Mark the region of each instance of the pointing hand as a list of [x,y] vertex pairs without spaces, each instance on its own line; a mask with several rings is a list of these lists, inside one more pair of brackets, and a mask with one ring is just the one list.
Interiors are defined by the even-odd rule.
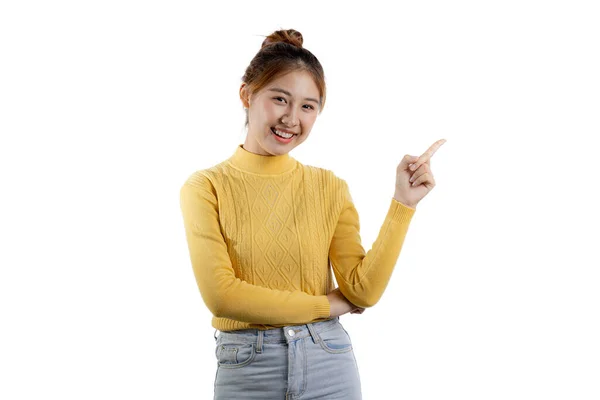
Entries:
[[433,155],[447,140],[441,138],[432,145],[420,156],[405,155],[397,168],[396,187],[394,198],[401,203],[410,207],[415,208],[419,201],[427,195],[435,186],[435,182],[431,168],[431,159]]

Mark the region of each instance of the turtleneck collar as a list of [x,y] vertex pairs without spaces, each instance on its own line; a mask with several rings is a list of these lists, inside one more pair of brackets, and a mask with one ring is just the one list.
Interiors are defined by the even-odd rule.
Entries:
[[287,153],[282,155],[268,156],[256,154],[248,151],[243,148],[243,144],[239,144],[234,153],[228,160],[233,166],[243,171],[256,174],[273,175],[282,174],[294,170],[297,165],[297,161]]

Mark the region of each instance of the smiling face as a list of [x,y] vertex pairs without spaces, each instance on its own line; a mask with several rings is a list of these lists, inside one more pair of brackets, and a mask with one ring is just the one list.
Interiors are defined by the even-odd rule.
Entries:
[[[319,107],[319,90],[311,75],[305,71],[293,71],[273,80],[258,92],[250,95],[249,102],[246,82],[240,86],[240,97],[244,105],[248,110],[248,133],[243,148],[252,153],[263,155],[281,155],[285,154],[306,140],[318,115]],[[280,138],[272,131],[276,129],[295,134],[291,139]]]

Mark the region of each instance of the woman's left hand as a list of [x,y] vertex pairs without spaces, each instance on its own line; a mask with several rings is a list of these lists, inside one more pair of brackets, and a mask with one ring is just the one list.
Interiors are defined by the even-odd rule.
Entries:
[[435,181],[430,166],[430,161],[433,154],[447,141],[444,139],[440,139],[431,146],[419,157],[406,155],[397,168],[396,175],[396,188],[394,198],[398,201],[410,207],[415,208],[419,201],[432,190],[435,185]]

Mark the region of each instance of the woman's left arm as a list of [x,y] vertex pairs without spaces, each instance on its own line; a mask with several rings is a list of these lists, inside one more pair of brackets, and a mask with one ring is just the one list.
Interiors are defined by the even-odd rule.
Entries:
[[[415,212],[417,203],[435,186],[429,165],[431,155],[446,141],[442,139],[434,144],[420,157],[406,155],[397,168],[396,191],[378,235],[370,250],[366,253],[361,243],[359,216],[352,200],[347,183],[343,180],[344,202],[330,245],[329,256],[340,291],[353,304],[362,308],[372,307],[378,302],[386,288],[402,248],[410,223]],[[414,186],[410,180],[414,174]]]

